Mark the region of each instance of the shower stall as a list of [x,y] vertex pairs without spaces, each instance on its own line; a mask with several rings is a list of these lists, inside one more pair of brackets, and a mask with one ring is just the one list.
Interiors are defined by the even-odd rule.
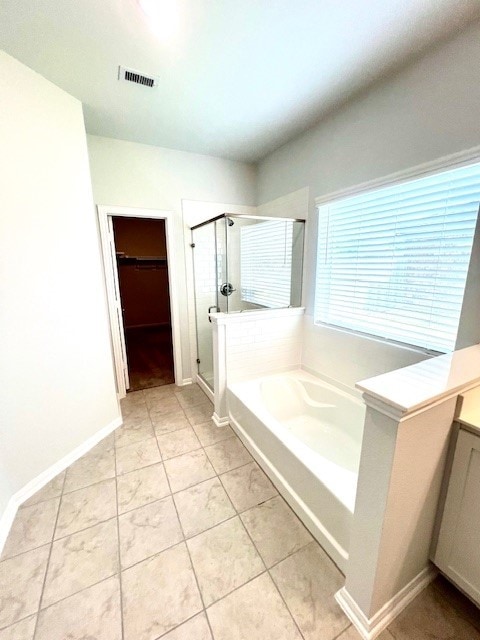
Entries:
[[233,313],[301,306],[303,260],[304,220],[225,213],[191,228],[193,254],[198,375],[213,392],[214,373],[212,331],[209,314],[214,312]]

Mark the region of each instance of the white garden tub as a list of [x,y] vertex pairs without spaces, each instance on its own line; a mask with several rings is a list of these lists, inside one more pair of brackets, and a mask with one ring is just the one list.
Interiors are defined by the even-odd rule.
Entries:
[[228,387],[227,395],[230,421],[232,426],[299,516],[342,570],[346,568],[357,483],[365,410],[363,403],[352,395],[346,393],[301,370],[284,373],[233,384]]

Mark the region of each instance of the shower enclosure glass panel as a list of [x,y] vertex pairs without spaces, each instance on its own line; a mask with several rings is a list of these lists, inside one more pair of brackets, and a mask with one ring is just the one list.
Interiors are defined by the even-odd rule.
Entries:
[[197,352],[198,372],[206,384],[213,390],[213,358],[212,329],[208,314],[217,309],[218,290],[217,283],[217,268],[216,235],[215,223],[209,224],[192,230],[192,241],[195,245],[193,253],[195,297],[195,306],[197,341]]
[[208,313],[217,311],[226,313],[255,310],[301,306],[303,259],[304,222],[291,219],[273,218],[234,214],[226,214],[192,228],[197,339],[198,373],[207,385],[213,390],[213,358],[212,329]]
[[258,217],[227,217],[227,271],[232,290],[228,300],[228,312],[277,308],[301,306],[301,293],[303,262],[303,241],[304,223],[292,220],[272,219],[262,219]]

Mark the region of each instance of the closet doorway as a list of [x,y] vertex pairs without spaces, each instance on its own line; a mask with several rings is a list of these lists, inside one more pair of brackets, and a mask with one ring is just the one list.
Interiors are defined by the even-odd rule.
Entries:
[[165,221],[161,219],[150,219],[120,216],[112,216],[116,255],[119,289],[122,310],[129,381],[129,390],[134,391],[174,383],[173,353]]
[[177,329],[172,269],[172,240],[169,233],[169,225],[172,221],[170,212],[162,212],[114,207],[98,207],[112,335],[112,339],[119,397],[123,397],[127,391],[135,391],[170,384],[177,381],[179,359],[176,347],[180,344],[176,338]]

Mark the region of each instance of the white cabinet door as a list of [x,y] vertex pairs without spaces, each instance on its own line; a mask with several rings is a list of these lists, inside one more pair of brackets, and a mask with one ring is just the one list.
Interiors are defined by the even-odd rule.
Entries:
[[434,561],[441,570],[466,593],[480,605],[480,436],[464,430],[460,429],[455,452],[437,547],[435,554]]

